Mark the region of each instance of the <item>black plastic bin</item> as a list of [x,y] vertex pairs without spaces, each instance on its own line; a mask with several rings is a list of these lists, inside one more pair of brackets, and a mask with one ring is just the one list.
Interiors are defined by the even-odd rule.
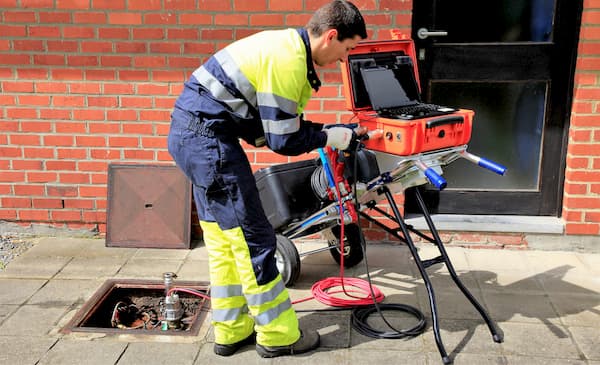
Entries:
[[256,171],[254,175],[256,180],[263,207],[269,221],[276,231],[280,231],[286,228],[290,223],[302,220],[318,210],[320,206],[320,201],[313,191],[311,185],[311,176],[320,163],[318,159],[313,159],[276,165]]

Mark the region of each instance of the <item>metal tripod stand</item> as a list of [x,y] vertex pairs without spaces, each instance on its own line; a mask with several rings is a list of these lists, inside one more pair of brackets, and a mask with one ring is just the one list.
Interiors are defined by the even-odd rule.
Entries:
[[[403,216],[393,198],[389,185],[399,185],[404,188],[408,186],[418,186],[421,181],[413,176],[419,171],[423,172],[435,186],[445,186],[445,182],[430,166],[440,166],[448,163],[458,157],[468,158],[473,156],[465,156],[466,151],[462,149],[452,149],[440,153],[410,158],[400,163],[393,178],[389,181],[382,181],[370,188],[371,194],[362,199],[367,209],[360,209],[360,215],[381,228],[407,245],[413,257],[426,288],[430,307],[435,341],[444,364],[451,364],[452,360],[448,355],[445,349],[441,338],[436,299],[433,286],[426,269],[438,263],[444,263],[453,281],[463,294],[479,313],[486,323],[495,342],[499,343],[503,342],[503,333],[479,302],[473,296],[458,277],[435,226],[419,190],[415,188],[417,201],[422,214],[429,228],[430,236],[406,224]],[[435,245],[441,255],[427,260],[422,260],[411,237],[411,233],[416,235]],[[366,213],[370,210],[374,211],[394,222],[398,227],[391,228],[385,225],[380,221]],[[373,193],[380,197],[385,197],[393,214],[378,207]],[[504,173],[503,167],[492,163],[492,166],[482,166],[498,173]],[[488,164],[492,162],[486,160],[483,164]],[[425,165],[423,159],[428,160]]]

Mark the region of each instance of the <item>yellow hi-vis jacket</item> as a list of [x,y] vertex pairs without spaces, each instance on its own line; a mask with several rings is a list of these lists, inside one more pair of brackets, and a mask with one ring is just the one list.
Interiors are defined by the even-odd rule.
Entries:
[[256,146],[266,143],[269,148],[276,152],[287,155],[295,155],[306,152],[325,146],[326,134],[316,125],[302,120],[302,113],[312,94],[312,89],[318,90],[320,83],[313,65],[307,31],[303,29],[287,29],[263,31],[232,43],[212,56],[201,66],[193,72],[175,106],[209,120],[228,119],[230,133]]

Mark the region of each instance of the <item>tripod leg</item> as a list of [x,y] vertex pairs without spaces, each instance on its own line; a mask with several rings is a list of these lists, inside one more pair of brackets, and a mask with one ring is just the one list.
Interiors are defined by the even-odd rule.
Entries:
[[465,286],[459,278],[450,260],[439,235],[434,225],[420,192],[416,188],[416,195],[419,206],[434,238],[437,247],[454,282],[464,295],[480,314],[486,323],[492,335],[494,341],[498,343],[503,342],[503,334],[502,332],[481,305]]
[[401,215],[390,191],[385,187],[385,194],[397,222],[404,236],[407,245],[414,259],[420,274],[424,281],[426,289],[428,294],[428,298],[432,315],[433,329],[435,341],[444,364],[451,364],[452,362],[445,349],[441,337],[437,310],[437,306],[433,287],[428,275],[412,239],[408,229]]

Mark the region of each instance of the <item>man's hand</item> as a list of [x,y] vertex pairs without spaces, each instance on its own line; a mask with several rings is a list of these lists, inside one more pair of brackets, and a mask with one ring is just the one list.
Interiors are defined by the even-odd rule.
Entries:
[[368,130],[366,127],[357,127],[356,124],[345,125],[341,124],[335,124],[337,125],[327,128],[327,126],[324,130],[327,134],[327,140],[326,145],[342,150],[355,150],[360,141],[360,137],[366,134]]

